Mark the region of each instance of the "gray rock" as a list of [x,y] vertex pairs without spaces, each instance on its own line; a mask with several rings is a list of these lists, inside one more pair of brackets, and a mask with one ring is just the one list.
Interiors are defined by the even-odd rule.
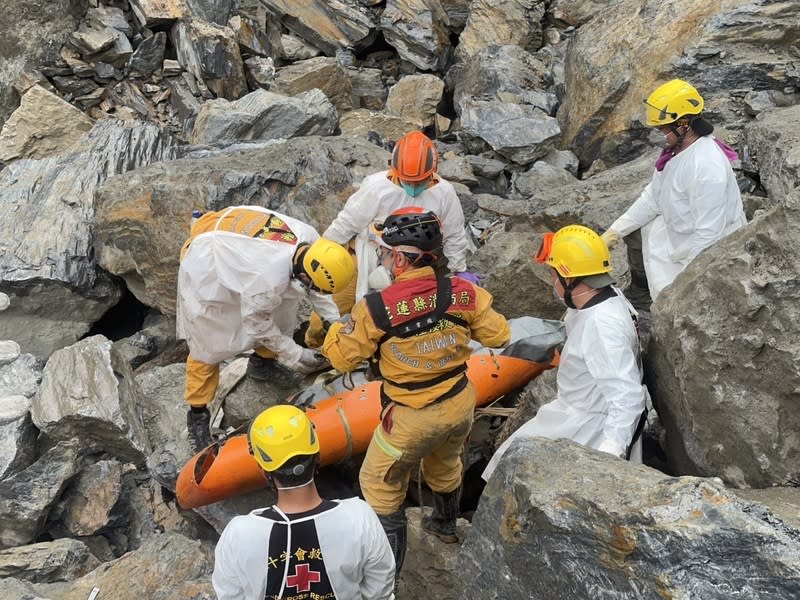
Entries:
[[42,455],[37,461],[26,468],[0,481],[0,548],[7,548],[31,543],[43,531],[49,511],[77,470],[79,444],[74,441],[58,443]]
[[151,536],[140,548],[98,568],[74,582],[70,589],[62,596],[60,600],[86,600],[94,587],[101,589],[101,599],[105,589],[117,600],[130,600],[145,598],[182,598],[196,600],[213,600],[215,596],[210,580],[213,564],[213,551],[210,545],[174,532],[168,532]]
[[317,57],[294,63],[278,69],[273,80],[269,86],[270,91],[289,96],[295,96],[301,93],[315,89],[321,90],[340,112],[353,109],[352,98],[352,85],[345,69],[337,63],[336,59],[325,57]]
[[147,78],[162,66],[164,59],[167,38],[165,32],[156,32],[154,35],[142,41],[131,56],[126,66],[126,74],[131,77]]
[[439,0],[388,0],[380,19],[380,27],[387,42],[396,49],[400,57],[421,70],[443,73],[451,62],[453,52],[447,27],[448,17]]
[[459,558],[458,598],[521,598],[525,597],[651,599],[674,597],[726,600],[737,593],[752,598],[791,599],[800,592],[800,531],[785,524],[763,506],[746,502],[713,481],[687,477],[677,478],[588,449],[568,441],[531,438],[513,444],[484,491]]
[[110,525],[112,511],[121,496],[123,467],[117,460],[102,460],[83,468],[73,481],[62,503],[60,519],[73,537],[90,536]]
[[195,121],[190,140],[195,144],[228,144],[235,141],[284,139],[308,135],[330,135],[337,129],[338,117],[336,109],[322,92],[316,89],[291,97],[259,89],[234,102],[229,102],[223,99],[211,100],[202,105]]
[[799,377],[798,294],[796,283],[800,262],[794,237],[800,220],[800,195],[795,191],[776,207],[699,255],[656,300],[653,307],[652,343],[649,353],[655,377],[654,400],[667,432],[666,452],[676,472],[718,476],[734,487],[760,487],[794,484],[800,480],[800,454],[795,440],[800,433],[800,415],[795,409],[795,379]]
[[470,6],[470,11],[464,31],[460,34],[457,55],[461,59],[471,56],[490,46],[511,45],[520,47],[530,52],[534,52],[542,46],[542,21],[546,3],[541,0],[476,0]]
[[25,469],[35,461],[35,445],[38,432],[32,423],[29,411],[32,402],[24,396],[19,395],[5,396],[0,395],[0,480]]
[[54,600],[50,597],[46,597],[39,594],[29,582],[10,577],[5,577],[0,580],[0,596],[7,598],[16,598],[28,600]]
[[73,345],[53,353],[45,366],[42,381],[31,408],[32,419],[38,428],[54,440],[79,440],[83,448],[105,452],[124,461],[143,465],[148,451],[147,440],[139,414],[140,398],[129,366],[111,352],[112,343],[103,336],[98,335],[84,339]]
[[743,162],[747,163],[748,170],[759,173],[761,182],[773,200],[782,201],[796,188],[800,185],[800,124],[800,106],[772,110],[762,113],[759,118],[744,129],[744,151]]
[[382,111],[375,111],[364,109],[359,109],[343,113],[340,117],[339,125],[343,135],[358,137],[366,137],[372,132],[377,133],[381,140],[397,140],[408,132],[417,128],[416,123],[401,117],[390,115]]
[[171,32],[180,65],[198,79],[203,81],[216,96],[232,100],[239,98],[247,93],[247,88],[243,63],[239,50],[236,35],[230,28],[196,19],[188,22],[182,21],[175,24]]
[[39,85],[34,85],[23,95],[20,107],[11,115],[0,133],[0,160],[7,162],[19,158],[28,158],[39,159],[57,155],[69,149],[78,139],[93,127],[93,120],[71,105]]
[[458,110],[466,100],[495,100],[503,98],[507,101],[534,106],[551,115],[556,107],[556,96],[548,91],[550,84],[549,70],[544,61],[518,46],[508,45],[487,47],[460,62],[448,71],[446,79],[453,90],[453,103]]
[[302,39],[294,35],[284,34],[281,36],[282,48],[282,57],[291,62],[310,59],[323,53],[320,49],[306,42]]
[[[369,47],[375,40],[377,32],[375,19],[369,11],[356,0],[343,0],[333,5],[325,0],[313,0],[301,3],[294,0],[263,0],[264,5],[270,13],[277,15],[284,26],[309,44],[324,51],[327,55],[332,56],[342,47],[359,50]],[[286,59],[295,60],[300,58],[296,53],[297,46],[284,37],[284,51]]]
[[0,575],[40,583],[50,583],[56,581],[70,581],[81,577],[101,564],[91,553],[88,547],[80,541],[67,538],[63,538],[49,542],[42,542],[0,551]]
[[560,134],[560,130],[557,121],[540,110],[530,106],[497,101],[465,101],[461,106],[461,128],[468,134],[486,141],[494,150],[517,164],[526,165],[545,155],[554,148]]
[[512,179],[512,197],[516,196],[526,199],[535,199],[551,193],[553,189],[561,189],[578,183],[577,179],[567,171],[561,168],[553,166],[542,160],[534,163],[530,169],[524,172],[515,173]]
[[347,74],[351,82],[352,92],[352,104],[354,108],[363,108],[378,111],[383,109],[388,93],[386,85],[384,81],[383,72],[379,69],[365,67],[361,68],[352,67],[347,69]]
[[399,80],[389,91],[385,107],[386,112],[402,117],[406,120],[417,123],[418,129],[424,129],[431,126],[438,107],[442,100],[445,86],[444,81],[433,75],[422,74],[406,76]]

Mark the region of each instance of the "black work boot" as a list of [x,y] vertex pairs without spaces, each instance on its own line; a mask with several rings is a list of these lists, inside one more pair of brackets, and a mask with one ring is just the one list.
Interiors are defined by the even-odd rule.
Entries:
[[302,381],[303,377],[282,364],[275,359],[266,359],[254,353],[249,356],[246,375],[254,380],[267,382],[280,387],[291,387],[299,385]]
[[459,540],[456,534],[456,521],[459,511],[461,487],[451,492],[442,494],[433,492],[433,510],[431,516],[424,516],[421,523],[423,530],[436,536],[442,541],[446,543],[457,543]]
[[402,509],[388,515],[378,515],[379,519],[388,539],[396,562],[394,590],[396,595],[398,591],[400,575],[406,552],[407,536],[407,522],[405,511]]
[[207,447],[213,442],[210,433],[210,422],[211,418],[210,413],[207,407],[198,408],[192,407],[187,413],[187,428],[189,441],[192,448],[195,453],[199,452]]

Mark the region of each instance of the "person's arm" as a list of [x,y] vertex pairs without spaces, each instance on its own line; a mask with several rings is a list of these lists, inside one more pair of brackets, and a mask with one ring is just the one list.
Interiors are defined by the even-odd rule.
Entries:
[[489,292],[478,286],[473,286],[476,294],[476,309],[470,321],[471,337],[486,347],[497,348],[507,345],[511,338],[511,331],[510,326],[506,318],[492,308],[493,298]]
[[313,308],[323,320],[331,323],[338,320],[340,317],[339,309],[330,294],[325,294],[310,290],[308,296]]
[[443,249],[450,271],[456,273],[466,271],[466,259],[468,247],[465,228],[465,221],[461,204],[455,190],[449,182],[442,181],[435,187],[442,186],[441,211],[440,218],[442,222],[442,229],[444,236]]
[[239,546],[232,531],[235,526],[233,520],[224,530],[215,548],[215,562],[212,577],[212,584],[218,600],[242,600],[246,598],[244,586],[242,584],[242,575],[239,570],[241,557],[237,550]]
[[364,561],[360,585],[361,599],[392,600],[394,596],[395,560],[389,543],[385,533],[377,517],[370,507],[365,506],[365,534],[361,539]]
[[599,315],[594,324],[585,328],[581,344],[588,368],[602,397],[609,404],[600,449],[618,456],[623,456],[631,441],[645,404],[637,353],[638,349],[632,323],[622,322],[614,318]]
[[283,333],[272,319],[272,313],[283,301],[276,291],[242,296],[241,302],[242,312],[242,322],[247,334],[254,339],[262,346],[276,353],[281,361],[290,368],[297,364],[302,354],[303,348],[294,342],[293,338]]
[[349,197],[344,206],[333,221],[321,236],[343,245],[347,244],[352,238],[365,230],[374,219],[378,205],[378,201],[370,183],[372,175],[363,181],[361,187]]
[[363,299],[354,306],[350,316],[343,321],[336,322],[330,327],[322,346],[322,352],[328,359],[334,368],[342,372],[348,372],[354,370],[365,360],[374,355],[383,332],[375,326]]
[[642,227],[652,221],[655,217],[659,215],[660,211],[653,195],[653,181],[651,180],[634,203],[618,218],[612,224],[607,231],[612,231],[623,237]]

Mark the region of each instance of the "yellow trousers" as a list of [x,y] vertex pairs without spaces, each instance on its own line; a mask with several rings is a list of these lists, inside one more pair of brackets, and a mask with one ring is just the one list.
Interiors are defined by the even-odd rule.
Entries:
[[[186,364],[185,389],[184,396],[187,403],[191,406],[197,408],[206,407],[213,399],[219,384],[220,364],[209,364],[197,361],[189,354]],[[263,358],[272,359],[278,358],[275,353],[263,347],[254,348],[254,352]]]
[[460,487],[462,479],[462,448],[471,430],[476,398],[475,388],[470,383],[463,391],[451,398],[417,409],[394,403],[383,410],[382,421],[375,430],[360,471],[359,481],[365,499],[378,515],[388,515],[399,510],[405,498],[411,474],[421,461],[424,478],[429,487],[436,493],[448,493]]
[[[355,303],[357,272],[344,289],[332,295],[332,299],[337,306],[341,315],[345,315],[350,313]],[[325,340],[325,333],[323,323],[321,318],[316,312],[312,312],[309,319],[309,325],[305,335],[305,345],[310,348],[319,348]],[[355,254],[351,254],[355,265],[357,270],[357,263]]]

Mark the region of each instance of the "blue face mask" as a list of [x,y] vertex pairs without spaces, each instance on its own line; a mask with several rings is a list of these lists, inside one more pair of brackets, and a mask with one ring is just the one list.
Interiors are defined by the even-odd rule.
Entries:
[[420,183],[415,184],[413,183],[407,183],[401,181],[400,184],[403,189],[410,197],[414,198],[418,196],[426,189],[428,185],[427,181]]

